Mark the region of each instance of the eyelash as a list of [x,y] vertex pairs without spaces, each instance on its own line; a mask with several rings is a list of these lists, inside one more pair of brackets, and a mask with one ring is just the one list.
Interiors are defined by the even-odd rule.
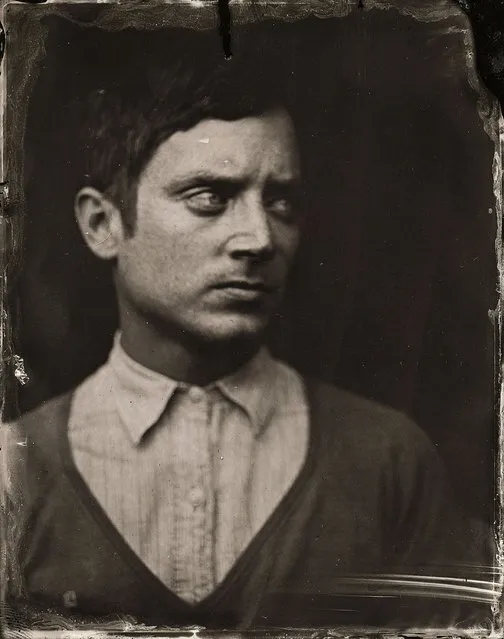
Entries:
[[[187,194],[184,199],[189,209],[194,213],[200,215],[217,215],[224,211],[228,203],[230,198],[216,192],[210,189],[205,189]],[[203,198],[208,198],[210,197],[216,197],[219,201],[213,204],[208,202],[203,201]]]
[[[211,189],[203,189],[198,191],[187,194],[185,200],[190,210],[201,215],[217,215],[224,211],[234,194],[229,194],[219,193]],[[294,198],[287,195],[281,195],[275,196],[271,195],[264,199],[264,206],[281,217],[291,221],[294,217],[296,208],[294,202]],[[214,204],[198,202],[198,198],[206,197],[217,197],[220,201]],[[272,211],[273,207],[280,202],[283,204],[282,210]]]

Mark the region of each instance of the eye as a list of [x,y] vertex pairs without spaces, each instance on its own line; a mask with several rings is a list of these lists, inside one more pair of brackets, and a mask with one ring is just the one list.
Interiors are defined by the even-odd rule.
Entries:
[[210,189],[206,189],[188,193],[184,198],[187,206],[192,211],[198,214],[216,215],[224,211],[228,202],[228,198]]
[[287,195],[269,195],[265,200],[264,205],[267,210],[274,215],[289,222],[293,222],[297,218],[298,208],[294,199],[294,198]]

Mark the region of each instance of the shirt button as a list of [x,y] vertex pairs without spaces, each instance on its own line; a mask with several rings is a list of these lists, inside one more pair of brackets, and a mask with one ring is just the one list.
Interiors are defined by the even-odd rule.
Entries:
[[192,401],[198,403],[196,402],[201,402],[204,397],[204,391],[196,387],[190,387],[188,393],[189,396]]
[[196,509],[200,508],[204,506],[206,502],[206,498],[203,489],[199,488],[193,488],[189,493],[189,501],[193,508]]

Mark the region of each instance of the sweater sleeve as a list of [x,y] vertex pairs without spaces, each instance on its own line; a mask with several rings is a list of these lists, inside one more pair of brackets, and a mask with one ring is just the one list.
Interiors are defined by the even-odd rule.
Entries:
[[471,521],[464,513],[452,490],[444,467],[434,446],[417,426],[405,418],[393,450],[390,472],[390,488],[389,515],[392,562],[399,569],[408,569],[433,575],[437,574],[467,577],[474,570],[491,564],[490,531],[485,531],[483,526]]
[[6,549],[5,558],[6,565],[1,567],[6,579],[4,580],[6,597],[16,599],[25,595],[26,586],[23,575],[24,541],[26,534],[31,532],[34,505],[47,495],[52,479],[60,473],[57,440],[59,431],[58,424],[66,424],[66,416],[71,395],[68,393],[50,401],[31,412],[23,415],[15,422],[1,424],[0,439],[1,452],[0,463],[0,482],[2,514],[5,522],[3,541]]
[[400,606],[395,607],[392,619],[395,623],[403,617],[419,620],[431,627],[443,627],[451,625],[476,626],[491,624],[491,606],[496,600],[496,589],[493,577],[493,566],[495,562],[491,530],[481,522],[472,521],[465,513],[452,490],[443,464],[434,446],[416,425],[406,421],[395,443],[389,477],[389,490],[392,497],[389,501],[389,559],[387,573],[384,577],[385,591],[399,596]]
[[25,471],[25,461],[26,439],[18,423],[2,423],[0,436],[1,442],[0,475],[2,514],[4,525],[3,543],[5,548],[3,559],[5,563],[2,567],[2,573],[5,577],[4,584],[7,597],[22,595],[23,587],[19,562],[19,545],[24,522],[27,498]]

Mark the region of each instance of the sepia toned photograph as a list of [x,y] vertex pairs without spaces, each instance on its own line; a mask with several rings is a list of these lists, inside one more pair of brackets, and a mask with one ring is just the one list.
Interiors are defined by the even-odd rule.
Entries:
[[96,631],[180,636],[180,632],[258,636],[359,636],[411,631],[449,636],[493,636],[500,631],[500,332],[499,277],[502,223],[502,118],[499,103],[480,77],[471,22],[456,2],[262,2],[89,2],[9,3],[3,7],[2,260],[1,584],[2,624],[7,636],[21,632]]

